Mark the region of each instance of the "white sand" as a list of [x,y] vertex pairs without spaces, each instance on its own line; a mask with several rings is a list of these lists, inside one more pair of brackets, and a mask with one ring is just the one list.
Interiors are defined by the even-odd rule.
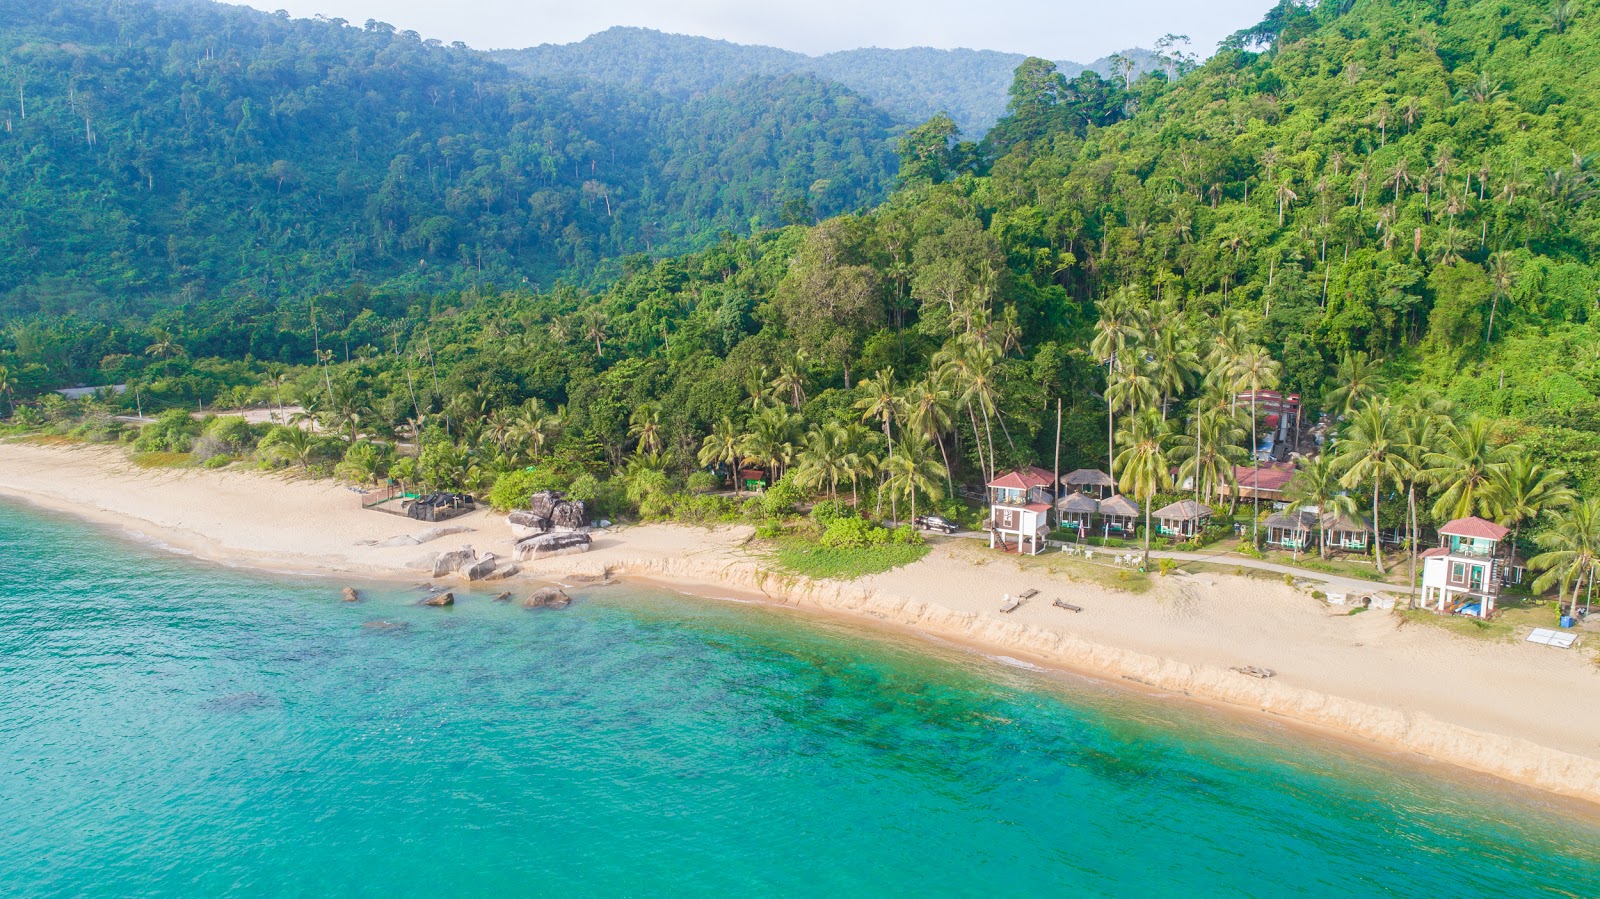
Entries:
[[[990,553],[972,540],[943,543],[916,565],[848,584],[812,582],[774,572],[759,553],[743,548],[750,530],[644,526],[597,535],[593,551],[522,566],[529,576],[622,573],[756,592],[778,601],[857,615],[1100,676],[1123,679],[1356,737],[1600,803],[1600,671],[1588,651],[1470,639],[1374,610],[1351,617],[1281,583],[1226,575],[1168,575],[1143,595],[1081,583],[1041,566]],[[429,551],[467,545],[508,555],[511,535],[502,518],[483,511],[449,521],[477,529],[421,546],[381,548],[362,543],[425,531],[434,525],[360,509],[357,494],[342,486],[246,471],[146,470],[133,467],[118,448],[0,443],[0,492],[130,531],[209,560],[241,566],[419,580],[407,563]],[[1010,616],[998,613],[999,597],[1033,588],[1041,592]],[[1262,681],[1227,670],[1240,664],[1275,668],[1279,676]],[[1050,606],[1057,596],[1084,607],[1080,615]]]

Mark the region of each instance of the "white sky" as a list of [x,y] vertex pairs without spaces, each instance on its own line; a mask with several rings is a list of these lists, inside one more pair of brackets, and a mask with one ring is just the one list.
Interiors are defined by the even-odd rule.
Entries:
[[787,48],[813,54],[865,46],[993,49],[1084,62],[1133,46],[1149,46],[1165,32],[1188,34],[1201,57],[1208,56],[1222,37],[1258,21],[1274,0],[1055,0],[918,0],[817,0],[780,4],[765,0],[565,0],[243,0],[244,4],[269,11],[282,8],[298,18],[321,14],[360,23],[373,18],[447,42],[460,40],[480,49],[519,48],[543,43],[569,43],[618,24]]

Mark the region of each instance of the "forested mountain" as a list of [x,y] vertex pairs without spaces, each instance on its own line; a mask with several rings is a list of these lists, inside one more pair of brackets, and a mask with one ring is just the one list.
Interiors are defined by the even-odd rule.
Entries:
[[605,260],[636,252],[688,249],[728,230],[828,215],[869,205],[885,195],[895,172],[890,117],[840,86],[804,74],[753,75],[686,98],[668,98],[572,77],[531,79],[461,46],[447,47],[381,23],[297,20],[199,0],[11,0],[0,7],[0,196],[0,318],[37,311],[113,315],[178,301],[252,297],[276,300],[357,281],[414,290],[552,282],[560,275],[582,279]]
[[[70,378],[132,381],[146,404],[302,400],[373,460],[362,434],[418,436],[422,458],[395,462],[408,479],[481,489],[536,458],[554,476],[615,477],[611,502],[660,511],[702,465],[751,461],[832,491],[842,473],[877,497],[936,497],[1006,467],[1054,458],[1056,402],[1064,406],[1063,463],[1115,466],[1121,488],[1145,500],[1174,491],[1173,469],[1188,473],[1201,494],[1225,486],[1254,441],[1257,420],[1238,394],[1267,386],[1302,394],[1309,413],[1327,412],[1336,440],[1318,483],[1295,482],[1306,496],[1355,494],[1383,526],[1405,528],[1474,512],[1538,532],[1571,493],[1600,496],[1600,200],[1594,154],[1600,147],[1600,13],[1592,3],[1490,0],[1283,1],[1259,26],[1238,33],[1206,64],[1174,80],[1152,73],[1129,84],[1066,76],[1045,60],[1027,59],[1012,78],[1007,115],[982,144],[956,142],[954,122],[935,117],[899,141],[901,188],[872,212],[736,237],[680,258],[629,261],[626,276],[601,292],[473,290],[426,295],[301,291],[307,310],[267,321],[194,307],[139,326],[36,319],[6,332],[0,362],[18,395]],[[1600,505],[1559,525],[1600,547]],[[272,382],[262,359],[294,365]],[[82,228],[60,239],[93,240]]]
[[[922,122],[942,112],[948,114],[967,136],[980,139],[1005,111],[1007,87],[1025,55],[983,50],[889,49],[868,48],[835,52],[816,57],[791,51],[629,27],[614,27],[576,43],[491,52],[494,58],[517,70],[548,77],[581,76],[612,84],[684,97],[760,74],[809,73],[846,85],[906,123]],[[1062,61],[1055,64],[1069,79],[1088,69],[1110,79],[1115,73],[1116,61],[1108,56],[1088,65]],[[1122,53],[1132,64],[1132,76],[1157,68],[1159,63],[1150,51],[1135,49]]]

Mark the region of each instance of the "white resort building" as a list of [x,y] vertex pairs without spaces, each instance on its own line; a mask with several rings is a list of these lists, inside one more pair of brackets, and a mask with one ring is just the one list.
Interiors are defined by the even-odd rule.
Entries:
[[1049,517],[1052,507],[1055,478],[1052,473],[1030,467],[1009,472],[999,476],[987,484],[991,510],[989,525],[990,545],[1010,551],[1013,545],[1017,552],[1038,555],[1049,532]]
[[1452,521],[1439,528],[1441,546],[1425,551],[1421,603],[1424,608],[1485,618],[1492,615],[1500,589],[1514,577],[1512,550],[1504,544],[1509,529],[1475,516]]

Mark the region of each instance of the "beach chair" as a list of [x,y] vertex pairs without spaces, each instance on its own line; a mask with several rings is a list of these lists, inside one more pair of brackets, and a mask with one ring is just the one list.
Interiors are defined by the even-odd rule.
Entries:
[[1018,598],[1022,600],[1030,599],[1039,594],[1039,589],[1028,589],[1019,594]]
[[1000,611],[1007,614],[1012,612],[1022,604],[1022,600],[1016,597],[1012,597],[1008,594],[1004,596]]
[[1052,606],[1077,613],[1081,613],[1084,608],[1067,602],[1061,599],[1057,599],[1053,601]]

